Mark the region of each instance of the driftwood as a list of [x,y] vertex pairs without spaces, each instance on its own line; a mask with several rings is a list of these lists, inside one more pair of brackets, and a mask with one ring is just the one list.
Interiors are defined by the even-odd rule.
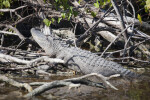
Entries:
[[[46,56],[43,56],[33,60],[28,61],[26,60],[18,59],[18,58],[7,55],[3,54],[0,54],[0,58],[3,59],[0,61],[8,62],[14,62],[28,65],[32,65],[33,63],[38,62],[44,60],[45,62],[56,63],[64,63],[64,61],[60,59],[56,59],[50,58]],[[6,61],[4,61],[4,60],[5,60]]]
[[[107,85],[116,90],[118,90],[118,89],[108,82],[108,80],[114,77],[117,77],[121,75],[113,75],[109,77],[104,77],[103,75],[95,73],[90,73],[92,74],[89,74],[76,78],[67,79],[58,81],[54,81],[49,83],[30,83],[34,85],[36,84],[37,86],[37,84],[40,85],[38,84],[42,85],[31,92],[25,95],[24,97],[27,98],[31,98],[31,97],[42,93],[50,89],[57,87],[69,86],[69,89],[75,87],[79,87],[80,85],[81,83],[82,85],[83,80],[81,79],[93,76],[97,76],[98,77]],[[103,87],[104,89],[104,86],[96,84],[89,84],[89,82],[85,81],[83,81],[87,83],[85,84],[88,84],[92,86]],[[76,84],[73,83],[76,82]]]
[[29,92],[33,91],[32,90],[32,88],[29,84],[25,83],[20,83],[14,80],[9,78],[4,75],[0,75],[0,81],[5,82],[19,88],[24,88]]

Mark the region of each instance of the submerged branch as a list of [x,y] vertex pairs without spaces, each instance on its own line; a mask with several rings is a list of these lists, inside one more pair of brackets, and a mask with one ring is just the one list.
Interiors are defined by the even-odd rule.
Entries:
[[[93,84],[89,83],[91,81],[85,81],[82,79],[87,78],[92,76],[96,76],[100,78],[105,84],[109,86],[113,89],[118,90],[117,88],[113,86],[109,81],[108,83],[108,80],[115,77],[119,77],[120,76],[119,74],[113,75],[109,77],[106,77],[100,74],[94,73],[90,73],[92,74],[88,74],[80,77],[67,79],[62,80],[58,81],[55,81],[47,83],[39,82],[41,83],[31,83],[35,85],[35,84],[38,85],[36,84],[40,85],[38,84],[42,85],[40,86],[32,91],[32,92],[29,93],[24,96],[26,98],[30,98],[34,96],[42,93],[50,89],[58,87],[69,86],[69,89],[73,87],[79,87],[81,83],[82,84],[84,82],[88,83],[90,85],[94,86]],[[96,86],[103,87],[102,85],[94,85]],[[72,83],[75,82],[76,82],[76,84]]]
[[14,80],[9,78],[4,75],[0,75],[0,81],[2,81],[12,85],[16,87],[22,88],[26,88],[25,89],[29,91],[27,92],[31,92],[32,90],[32,88],[29,84],[25,83],[20,83]]

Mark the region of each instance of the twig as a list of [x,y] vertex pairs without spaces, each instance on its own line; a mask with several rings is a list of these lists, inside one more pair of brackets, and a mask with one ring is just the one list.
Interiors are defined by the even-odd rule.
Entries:
[[89,31],[93,30],[104,18],[106,15],[112,8],[109,8],[103,15],[97,22],[94,23],[96,24],[94,24],[87,30],[86,31],[84,34],[79,37],[76,41],[76,45],[79,46],[79,44],[82,44],[80,42],[84,40],[89,34]]
[[0,70],[3,71],[19,71],[29,69],[31,69],[31,66],[18,67],[18,65],[16,68],[12,68],[0,67]]
[[[150,40],[150,38],[148,39],[146,39],[140,42],[135,44],[134,46],[131,46],[127,48],[125,49],[128,50],[141,44],[147,41],[148,40]],[[119,50],[112,52],[107,52],[110,54],[105,58],[107,58],[111,55],[115,53],[122,52],[124,49],[120,50]]]
[[121,58],[112,58],[110,59],[117,60],[122,60],[127,59],[131,59],[138,62],[149,63],[150,63],[150,61],[146,61],[134,58],[135,57],[125,57]]
[[27,7],[27,5],[23,5],[25,6],[21,6],[17,8],[13,9],[0,9],[0,12],[15,12],[17,10],[21,9],[25,7]]
[[13,26],[25,20],[30,17],[34,16],[36,13],[32,13],[34,14],[31,14],[20,19],[12,24],[12,26]]
[[[18,31],[18,29],[10,25],[2,24],[0,24],[0,27],[4,26],[13,30],[16,32],[15,35],[18,35],[20,39],[23,39],[24,41],[25,37]],[[8,31],[7,33],[9,33]],[[10,34],[12,34],[11,32]]]
[[0,33],[2,33],[10,35],[14,35],[18,36],[18,34],[16,33],[14,33],[6,31],[1,31],[0,29]]
[[121,15],[120,10],[119,12],[119,8],[115,0],[111,0],[113,6],[117,14],[118,18],[120,22],[122,32],[124,30],[124,31],[124,35],[123,33],[125,40],[126,43],[127,41],[127,31],[125,30],[124,29],[125,29],[125,24],[122,16]]
[[117,39],[118,38],[119,38],[124,31],[129,28],[132,24],[129,25],[129,26],[125,28],[122,32],[119,33],[116,37],[107,47],[103,52],[100,57],[102,57],[104,54],[109,48]]

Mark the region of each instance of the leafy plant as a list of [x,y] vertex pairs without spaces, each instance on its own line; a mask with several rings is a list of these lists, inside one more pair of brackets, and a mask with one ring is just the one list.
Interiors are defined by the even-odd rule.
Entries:
[[3,5],[7,8],[11,7],[10,6],[10,4],[9,0],[5,0],[4,2],[3,0]]
[[144,6],[145,10],[146,13],[150,12],[150,0],[137,0],[139,1],[141,6]]
[[97,9],[98,8],[100,7],[105,8],[105,7],[108,3],[110,7],[111,6],[111,2],[110,4],[111,0],[96,0],[96,4],[95,2],[94,5]]
[[[13,4],[13,1],[11,0],[0,0],[0,9],[9,8],[10,8],[12,2]],[[3,15],[3,12],[0,12],[0,15]]]
[[12,2],[12,0],[0,0],[0,9],[5,8],[9,8]]
[[47,19],[45,19],[42,21],[46,24],[45,25],[49,27],[51,25],[51,21]]
[[95,4],[94,2],[94,6],[97,8],[99,8],[100,5],[98,1],[100,0],[97,0]]
[[[150,11],[150,0],[139,0],[137,1],[141,3],[139,4],[145,8],[145,13],[149,13]],[[142,17],[141,17],[143,14],[142,15],[138,14],[137,17],[140,23],[142,24]]]
[[97,17],[96,16],[97,13],[92,11],[91,14],[93,17]]
[[145,7],[150,10],[150,0],[146,0],[146,4]]
[[71,7],[68,0],[55,0],[54,4],[55,6],[53,7],[57,8],[55,9],[61,11],[61,18],[58,18],[58,24],[61,20],[62,19],[66,19],[70,20],[72,16],[76,17],[78,13],[76,13],[78,12],[74,10],[72,6]]
[[[111,0],[96,0],[96,3],[95,1],[94,6],[97,8],[101,8],[99,7],[104,8],[105,8],[105,7],[108,3],[109,6],[113,6],[111,4]],[[91,15],[94,17],[96,17],[96,12],[93,12],[92,10]]]
[[139,21],[142,25],[142,19],[140,14],[139,13],[137,17]]

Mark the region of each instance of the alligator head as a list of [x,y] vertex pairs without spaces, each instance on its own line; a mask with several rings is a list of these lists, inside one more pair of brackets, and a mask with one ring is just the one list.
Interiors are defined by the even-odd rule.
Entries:
[[[45,35],[43,34],[47,32],[44,30],[42,30],[38,28],[32,28],[31,31],[31,33],[34,39],[39,45],[42,49],[44,49],[47,54],[51,56],[54,54],[53,44],[53,40],[52,36],[47,36],[47,34]],[[41,32],[42,31],[44,32]]]

